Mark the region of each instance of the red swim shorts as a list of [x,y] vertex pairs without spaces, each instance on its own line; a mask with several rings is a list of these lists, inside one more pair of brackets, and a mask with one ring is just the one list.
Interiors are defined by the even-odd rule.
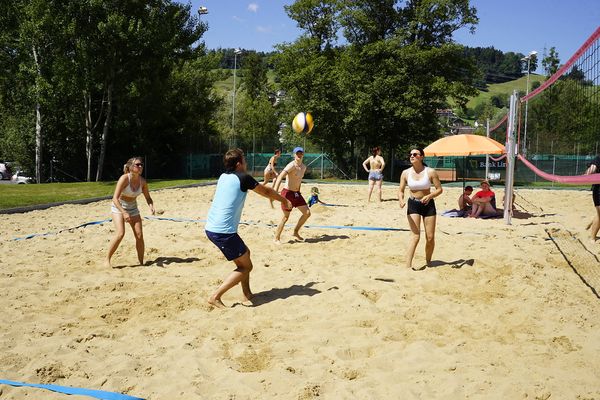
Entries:
[[[294,207],[306,206],[307,204],[305,200],[302,196],[300,192],[296,191],[291,191],[287,189],[284,188],[281,193],[282,196],[290,201],[292,205],[292,209]],[[281,206],[282,210],[287,211],[291,211],[291,209],[287,209],[284,203],[281,203]]]

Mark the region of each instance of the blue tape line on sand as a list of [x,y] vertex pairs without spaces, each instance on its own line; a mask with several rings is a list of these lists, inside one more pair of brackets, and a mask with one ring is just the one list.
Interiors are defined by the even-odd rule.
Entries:
[[70,395],[82,395],[92,397],[103,400],[144,400],[143,398],[135,397],[118,393],[87,389],[77,388],[46,384],[33,384],[13,381],[5,380],[0,380],[0,384],[4,384],[19,387],[28,387],[39,388]]
[[48,236],[52,235],[56,235],[65,231],[68,231],[92,225],[102,224],[106,222],[112,221],[112,219],[104,219],[106,220],[95,221],[84,223],[80,225],[74,227],[68,228],[63,229],[56,232],[52,232],[37,234],[32,234],[22,237],[20,237],[12,239],[14,241],[29,239],[36,237]]
[[145,219],[152,220],[162,220],[178,222],[206,222],[206,220],[189,219],[183,218],[174,218],[160,217],[150,216],[146,216]]
[[337,226],[315,225],[307,225],[304,227],[309,228],[332,229],[345,229],[356,230],[379,231],[408,231],[408,229],[402,228],[375,227],[361,226]]
[[[316,225],[306,225],[305,228],[334,229],[346,229],[355,230],[378,231],[408,231],[408,229],[402,228],[379,227],[359,226],[338,226]],[[112,219],[106,219],[104,220],[88,222],[77,226],[60,230],[56,232],[43,233],[39,234],[32,234],[22,237],[11,239],[15,241],[30,239],[36,237],[41,237],[45,236],[56,235],[62,232],[89,226],[92,225],[97,225],[112,221]],[[160,220],[178,222],[198,222],[205,223],[207,220],[180,218],[171,218],[163,217],[147,216],[143,219],[152,220]],[[272,227],[277,225],[269,224],[260,224],[253,221],[246,222],[240,222],[240,224],[247,225],[263,225]]]
[[[304,228],[330,229],[343,229],[356,230],[379,231],[409,231],[409,229],[403,228],[379,227],[357,226],[339,226],[331,225],[333,226],[323,225],[305,225]],[[276,224],[263,223],[259,223],[252,221],[248,221],[246,222],[240,222],[240,224],[245,225],[263,225],[271,227],[276,227]],[[292,224],[287,224],[284,226],[288,227],[293,226]]]
[[[402,228],[375,227],[361,226],[338,226],[316,225],[307,225],[304,227],[309,228],[332,229],[345,229],[356,230],[379,231],[408,231],[408,229]],[[201,220],[178,218],[154,217],[143,217],[147,219],[160,220],[164,220],[178,222],[206,222],[206,220]],[[245,222],[243,221],[239,224],[246,225],[264,225],[272,227],[277,225],[271,224],[261,224],[253,221],[249,221]]]

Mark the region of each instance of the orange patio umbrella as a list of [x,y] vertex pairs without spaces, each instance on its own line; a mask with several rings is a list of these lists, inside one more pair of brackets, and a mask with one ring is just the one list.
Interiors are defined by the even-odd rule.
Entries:
[[444,137],[428,145],[424,150],[426,156],[463,156],[489,154],[501,154],[505,153],[505,146],[494,140],[484,136],[469,134],[461,134]]
[[[463,156],[463,168],[465,168],[465,156],[473,155],[494,154],[505,154],[505,146],[494,140],[484,136],[469,134],[459,134],[441,138],[427,146],[424,150],[426,156]],[[463,191],[465,184],[464,169],[463,171]]]

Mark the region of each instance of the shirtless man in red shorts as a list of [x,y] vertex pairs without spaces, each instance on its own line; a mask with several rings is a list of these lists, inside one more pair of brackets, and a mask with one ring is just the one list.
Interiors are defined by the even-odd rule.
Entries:
[[300,192],[301,183],[307,167],[303,162],[304,151],[302,147],[297,147],[293,150],[294,156],[294,160],[287,165],[278,176],[274,188],[277,192],[282,181],[286,177],[285,188],[281,191],[281,195],[292,203],[292,208],[288,209],[282,204],[283,217],[278,226],[275,235],[275,242],[279,245],[282,231],[289,218],[290,213],[295,206],[302,214],[295,227],[293,236],[300,241],[304,240],[299,233],[300,229],[311,215],[310,210],[305,200],[302,196]]

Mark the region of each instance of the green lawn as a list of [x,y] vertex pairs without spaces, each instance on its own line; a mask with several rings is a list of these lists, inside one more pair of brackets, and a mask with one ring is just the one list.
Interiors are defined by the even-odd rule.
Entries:
[[[0,209],[4,209],[11,208],[68,201],[108,196],[112,195],[114,191],[116,182],[80,182],[76,183],[56,183],[15,185],[17,184],[4,184],[0,185]],[[149,180],[149,187],[151,191],[158,189],[188,185],[203,182],[198,180],[187,180]],[[207,182],[212,180],[203,180]]]

